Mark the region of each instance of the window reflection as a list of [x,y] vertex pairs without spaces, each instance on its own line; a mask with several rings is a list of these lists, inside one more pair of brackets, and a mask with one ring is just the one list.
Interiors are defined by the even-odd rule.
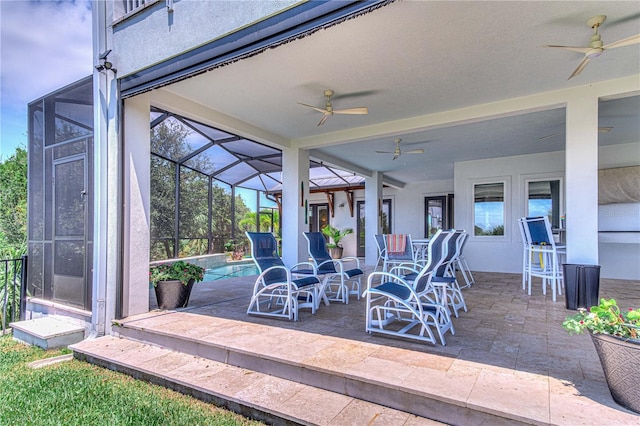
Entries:
[[527,187],[528,194],[527,211],[527,216],[547,216],[553,228],[558,228],[560,224],[560,203],[561,195],[560,193],[561,183],[559,179],[555,180],[529,181]]
[[504,183],[491,183],[489,184],[478,184],[474,185],[474,235],[479,236],[504,236]]

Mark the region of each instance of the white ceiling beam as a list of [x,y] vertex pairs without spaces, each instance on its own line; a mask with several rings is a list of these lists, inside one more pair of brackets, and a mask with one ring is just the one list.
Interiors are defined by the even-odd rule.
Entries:
[[[373,172],[352,164],[347,161],[329,155],[315,150],[310,150],[310,157],[326,165],[335,167],[344,170],[353,172],[364,177],[371,177]],[[406,185],[405,183],[387,176],[383,176],[383,184],[394,188],[401,189]]]
[[353,172],[364,177],[372,177],[372,171],[353,164],[346,160],[340,159],[324,153],[320,152],[316,150],[310,150],[310,157],[315,160],[321,162],[326,165],[331,166],[344,170]]
[[405,183],[385,175],[383,175],[383,185],[389,186],[397,189],[401,189],[405,187]]

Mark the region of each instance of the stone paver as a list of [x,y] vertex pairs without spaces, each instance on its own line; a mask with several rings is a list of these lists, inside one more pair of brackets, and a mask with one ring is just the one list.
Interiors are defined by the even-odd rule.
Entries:
[[[579,425],[622,424],[640,425],[640,416],[617,405],[610,396],[593,344],[587,336],[571,336],[562,329],[561,323],[565,316],[575,313],[565,309],[562,296],[554,303],[548,293],[545,297],[536,281],[530,297],[521,287],[521,276],[517,274],[497,274],[476,272],[476,285],[463,291],[469,310],[453,320],[456,331],[455,335],[446,334],[447,346],[435,345],[364,333],[364,301],[351,300],[349,305],[335,303],[321,307],[315,315],[303,309],[297,322],[245,315],[253,278],[196,284],[189,309],[165,315],[180,315],[179,322],[151,315],[124,319],[123,324],[139,327],[165,327],[164,332],[176,332],[247,353],[253,351],[268,359],[283,360],[310,370],[333,371],[336,375],[383,383],[392,388],[403,388],[457,405],[510,416],[514,419],[537,424]],[[395,424],[418,424],[425,419],[396,411],[364,412],[356,423],[350,423],[360,402],[345,395],[336,394],[334,404],[336,409],[314,415],[309,407],[306,411],[317,424]],[[600,296],[617,298],[622,308],[640,306],[640,281],[601,279]],[[298,412],[305,412],[305,394],[324,391],[312,388],[296,391],[288,389],[279,406]],[[252,387],[259,387],[254,381],[248,381],[225,391],[241,395]],[[185,366],[167,373],[174,374],[181,369],[190,370]],[[150,304],[156,302],[151,294]]]

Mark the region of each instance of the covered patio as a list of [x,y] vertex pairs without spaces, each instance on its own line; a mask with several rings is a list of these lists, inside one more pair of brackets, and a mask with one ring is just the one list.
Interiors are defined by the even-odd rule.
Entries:
[[[535,284],[531,297],[522,289],[520,275],[477,272],[475,276],[477,284],[463,291],[470,310],[454,320],[455,336],[447,335],[447,346],[425,344],[364,333],[364,302],[353,300],[347,305],[338,303],[320,307],[315,315],[304,309],[296,322],[249,316],[245,314],[253,283],[252,277],[196,284],[189,307],[178,311],[153,311],[121,321],[115,329],[117,335],[245,369],[243,380],[232,385],[228,376],[214,368],[206,374],[201,360],[198,369],[171,362],[179,357],[174,353],[152,352],[137,344],[120,353],[117,342],[81,344],[80,352],[99,363],[170,386],[177,380],[182,391],[212,392],[231,401],[239,399],[258,410],[292,416],[298,423],[325,424],[344,424],[344,420],[390,424],[416,424],[400,417],[390,420],[390,412],[410,413],[449,424],[519,424],[591,425],[600,424],[638,424],[638,416],[617,405],[611,398],[593,344],[587,335],[569,336],[561,326],[562,319],[574,312],[566,310],[562,301],[554,302]],[[600,295],[617,298],[623,308],[640,305],[640,293],[636,282],[603,279],[600,285]],[[328,396],[315,400],[301,387],[279,389],[278,397],[265,398],[273,385],[273,377],[292,380],[312,388],[344,394],[340,400]],[[377,411],[359,409],[353,399],[378,404]],[[331,400],[325,407],[323,399]]]
[[[283,260],[292,265],[307,257],[302,232],[309,230],[310,212],[323,203],[335,208],[331,223],[340,228],[362,226],[358,241],[346,241],[345,253],[362,257],[371,266],[378,256],[373,236],[381,232],[382,207],[388,200],[391,232],[411,234],[415,239],[428,236],[427,198],[445,197],[449,220],[442,226],[464,229],[471,234],[466,253],[472,270],[513,273],[521,269],[521,241],[516,227],[517,219],[531,214],[532,189],[538,181],[552,184],[554,224],[566,216],[567,262],[602,265],[603,277],[638,279],[639,243],[601,242],[598,230],[598,170],[639,166],[640,130],[635,122],[640,110],[637,49],[627,46],[606,55],[612,62],[594,62],[579,76],[566,80],[576,62],[557,51],[540,47],[546,43],[583,43],[593,30],[584,24],[599,8],[610,17],[603,26],[609,40],[623,39],[636,31],[638,5],[632,2],[563,3],[562,2],[299,2],[265,15],[216,38],[212,23],[204,20],[196,33],[185,16],[203,16],[186,2],[175,6],[175,22],[167,28],[164,9],[151,5],[135,13],[135,19],[118,21],[113,28],[113,52],[109,59],[118,65],[118,74],[99,74],[100,90],[95,101],[105,110],[120,109],[122,116],[103,117],[96,137],[112,142],[97,155],[112,166],[125,158],[119,170],[102,170],[98,183],[113,192],[101,193],[101,233],[122,236],[119,246],[102,245],[95,269],[95,282],[107,281],[106,276],[117,269],[120,297],[116,318],[147,311],[148,243],[155,237],[149,228],[151,139],[148,120],[152,111],[159,111],[282,151],[282,166]],[[329,165],[362,178],[365,188],[336,196],[332,201],[310,192],[312,164]],[[482,188],[495,189],[499,212],[480,211]],[[182,37],[179,45],[156,43],[158,33],[172,40]],[[106,201],[120,196],[127,209],[119,210]],[[330,114],[334,110],[367,110],[367,114]],[[96,26],[111,29],[107,13]],[[117,79],[119,91],[115,97],[108,96]],[[110,50],[109,40],[102,40],[102,51]],[[136,55],[142,47],[148,53],[144,59]],[[395,156],[395,139],[403,155]],[[568,30],[575,41],[563,41]],[[174,235],[174,253],[180,242]],[[223,166],[212,172],[226,174]],[[120,117],[128,126],[117,126]]]
[[[637,32],[637,2],[269,2],[263,11],[235,1],[237,22],[219,13],[217,2],[176,2],[171,10],[156,2],[112,22],[109,6],[98,3],[96,19],[96,58],[103,52],[118,66],[114,72],[96,75],[96,106],[112,113],[101,116],[95,133],[102,143],[96,156],[108,166],[100,170],[96,185],[104,188],[97,201],[96,232],[112,237],[96,244],[95,295],[108,309],[95,315],[107,332],[278,377],[310,380],[307,384],[348,397],[376,399],[373,402],[452,424],[523,423],[539,424],[636,423],[638,418],[613,404],[587,336],[570,337],[559,326],[567,312],[561,302],[542,297],[539,286],[531,297],[521,289],[522,245],[516,219],[532,214],[531,201],[542,181],[552,202],[553,220],[566,216],[567,263],[604,264],[601,296],[616,297],[624,306],[637,306],[640,244],[598,241],[598,170],[639,166],[640,114],[638,51],[630,46],[592,62],[579,77],[566,80],[579,58],[541,45],[554,43],[585,45],[593,30],[583,23],[595,14],[608,14],[603,31],[614,42]],[[153,290],[149,286],[151,113],[155,110],[281,151],[282,259],[290,266],[308,257],[302,233],[309,230],[311,212],[326,202],[335,207],[331,223],[339,227],[360,227],[361,242],[345,242],[346,255],[359,255],[370,268],[377,261],[374,235],[381,233],[384,205],[393,232],[428,237],[428,198],[440,197],[449,209],[442,227],[464,229],[471,235],[465,254],[479,284],[465,291],[469,312],[454,320],[456,333],[443,348],[365,334],[362,302],[322,306],[314,317],[303,310],[297,323],[246,317],[252,279],[224,281],[196,286],[192,306],[181,312],[153,312]],[[310,191],[310,164],[329,165],[362,178],[365,185],[352,193],[338,193],[332,201]],[[247,391],[217,391],[236,401],[252,400]],[[495,221],[490,212],[477,207],[485,201],[498,204]],[[201,370],[197,392],[209,385]],[[184,378],[159,374],[166,383]],[[331,114],[335,110],[357,110],[357,114]],[[152,360],[146,368],[159,371]]]

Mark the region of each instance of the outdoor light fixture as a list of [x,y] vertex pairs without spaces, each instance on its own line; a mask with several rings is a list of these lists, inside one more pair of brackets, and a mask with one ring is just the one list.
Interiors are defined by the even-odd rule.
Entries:
[[104,70],[110,70],[116,73],[117,71],[113,66],[112,62],[108,61],[107,58],[111,51],[111,49],[109,49],[103,53],[99,56],[99,58],[102,62],[102,64],[96,65],[95,68],[100,72]]

